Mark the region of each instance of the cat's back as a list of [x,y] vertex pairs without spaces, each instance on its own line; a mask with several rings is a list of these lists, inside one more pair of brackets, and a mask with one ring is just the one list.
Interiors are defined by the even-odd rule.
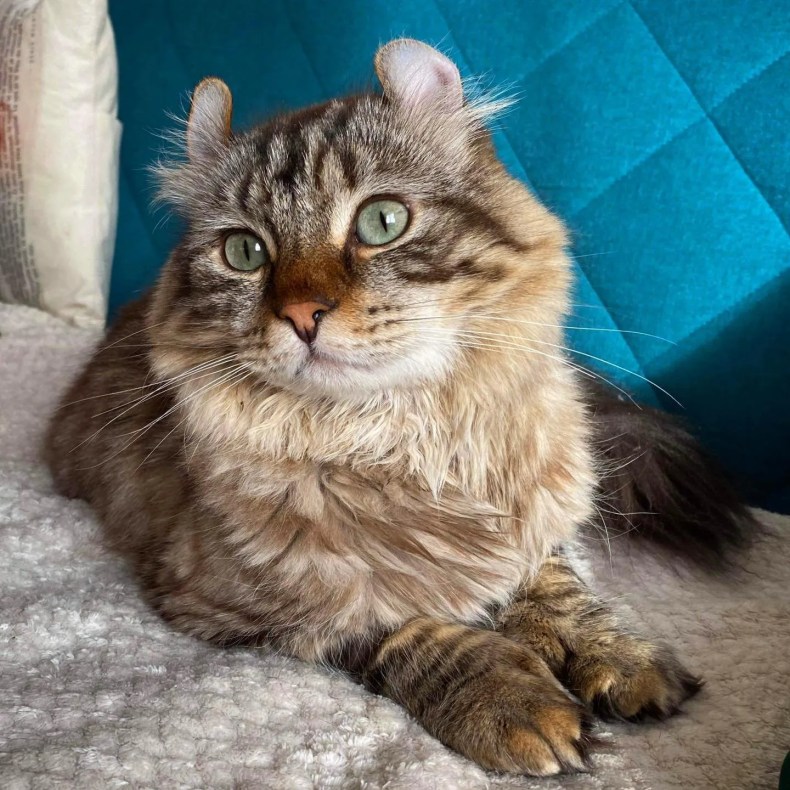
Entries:
[[67,496],[85,498],[101,511],[131,487],[145,466],[152,470],[162,448],[170,443],[161,441],[172,426],[167,418],[157,421],[173,404],[168,389],[152,379],[148,356],[149,344],[145,322],[150,296],[145,296],[125,308],[100,344],[85,368],[67,391],[51,420],[44,451],[58,489]]

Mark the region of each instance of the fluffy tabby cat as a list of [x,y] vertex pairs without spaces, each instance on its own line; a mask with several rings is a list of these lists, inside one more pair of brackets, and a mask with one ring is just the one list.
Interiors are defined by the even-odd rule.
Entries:
[[683,545],[715,561],[726,544],[740,543],[749,517],[685,431],[661,413],[639,409],[588,382],[563,353],[561,324],[569,306],[570,268],[563,225],[501,167],[484,124],[491,106],[466,100],[456,66],[441,54],[416,40],[397,40],[379,50],[374,64],[384,92],[337,100],[281,116],[246,133],[231,132],[231,93],[219,79],[203,80],[194,92],[186,134],[187,159],[160,168],[162,195],[186,218],[188,228],[152,292],[126,309],[70,392],[52,425],[47,453],[60,489],[94,504],[111,544],[130,558],[153,605],[176,627],[220,644],[267,644],[294,656],[343,668],[374,691],[399,702],[442,742],[488,768],[541,775],[585,768],[589,709],[616,717],[668,716],[701,685],[670,652],[629,629],[580,579],[570,561],[575,533],[592,517],[596,496],[608,502],[603,512],[646,511],[640,526],[661,543]]

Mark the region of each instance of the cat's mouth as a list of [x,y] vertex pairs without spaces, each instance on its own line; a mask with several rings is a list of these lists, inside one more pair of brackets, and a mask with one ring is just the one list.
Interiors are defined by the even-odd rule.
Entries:
[[364,363],[358,360],[353,360],[346,358],[342,358],[326,352],[311,348],[309,356],[307,360],[307,367],[328,371],[333,370],[338,372],[342,372],[352,370],[362,370],[369,371],[373,368],[370,364]]
[[426,381],[438,381],[450,371],[452,355],[438,344],[424,343],[415,349],[398,349],[398,353],[391,354],[377,350],[358,348],[327,348],[327,340],[302,347],[302,354],[292,362],[293,367],[286,371],[287,386],[308,394],[320,393],[346,398],[367,397],[370,393],[408,388],[417,384],[423,386]]

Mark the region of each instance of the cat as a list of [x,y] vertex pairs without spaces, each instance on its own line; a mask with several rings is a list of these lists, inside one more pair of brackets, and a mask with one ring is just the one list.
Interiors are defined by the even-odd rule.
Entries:
[[89,500],[101,519],[108,544],[131,560],[146,598],[174,627],[221,645],[267,645],[295,657],[343,669],[369,689],[397,701],[443,743],[488,769],[542,776],[589,767],[591,713],[629,719],[669,716],[701,685],[670,650],[638,634],[590,590],[576,568],[577,534],[604,501],[608,526],[623,526],[632,509],[639,527],[660,545],[683,549],[714,565],[749,534],[750,516],[686,430],[661,412],[635,406],[571,361],[561,346],[572,278],[564,227],[498,160],[485,124],[498,104],[467,98],[456,65],[425,43],[403,38],[382,46],[374,58],[382,92],[356,95],[285,114],[244,133],[231,131],[232,94],[222,81],[209,77],[195,88],[185,132],[186,157],[157,167],[162,197],[186,219],[186,230],[151,291],[124,310],[51,421],[47,458],[61,492]]

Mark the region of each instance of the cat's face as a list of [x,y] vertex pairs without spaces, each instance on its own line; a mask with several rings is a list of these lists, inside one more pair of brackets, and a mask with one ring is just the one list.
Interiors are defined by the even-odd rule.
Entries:
[[336,101],[288,115],[241,135],[230,134],[230,94],[219,80],[202,82],[195,94],[187,132],[189,162],[164,171],[164,193],[187,216],[188,230],[164,272],[157,294],[152,334],[163,354],[178,355],[178,346],[200,348],[200,359],[231,355],[262,380],[308,394],[346,397],[443,379],[479,341],[468,332],[488,316],[504,316],[550,302],[554,311],[563,307],[567,282],[555,260],[565,240],[558,223],[500,168],[476,107],[465,105],[458,72],[451,62],[423,44],[401,41],[384,48],[377,57],[377,71],[386,92]]

